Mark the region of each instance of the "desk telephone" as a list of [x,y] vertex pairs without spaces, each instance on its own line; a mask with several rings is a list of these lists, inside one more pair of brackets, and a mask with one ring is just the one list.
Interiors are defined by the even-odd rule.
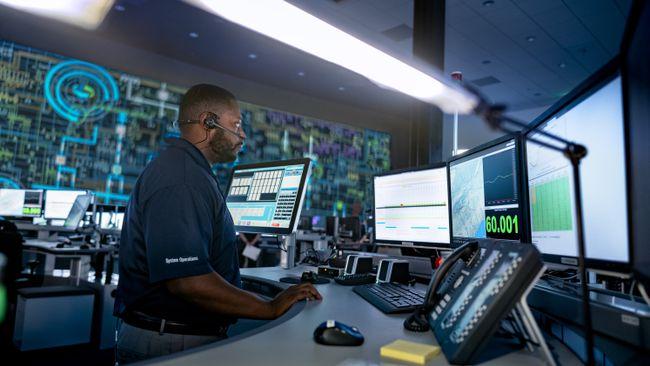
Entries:
[[539,252],[534,245],[494,239],[481,239],[468,242],[453,252],[438,269],[430,283],[423,306],[404,324],[407,329],[418,331],[432,330],[438,342],[450,363],[466,364],[476,362],[479,355],[500,327],[503,319],[507,317],[512,320],[513,328],[523,334],[528,348],[532,351],[532,344],[539,345],[551,364],[555,363],[527,306],[525,298],[533,284],[543,272],[544,266]]

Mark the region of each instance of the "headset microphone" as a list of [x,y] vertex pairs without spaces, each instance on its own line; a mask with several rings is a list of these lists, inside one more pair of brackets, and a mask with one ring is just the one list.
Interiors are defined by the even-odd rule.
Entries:
[[[217,121],[219,117],[213,114],[214,113],[209,113],[203,123],[207,129],[219,128],[235,136],[243,142],[245,138],[238,133],[228,129],[220,125]],[[200,123],[200,120],[188,120],[184,121],[178,121],[178,125],[187,124]],[[201,143],[207,140],[208,134],[206,130],[206,135],[204,139],[200,141],[195,143],[196,144]]]
[[224,127],[218,124],[215,124],[215,127],[219,128],[235,136],[240,140],[243,141],[244,139],[244,137],[239,134]]

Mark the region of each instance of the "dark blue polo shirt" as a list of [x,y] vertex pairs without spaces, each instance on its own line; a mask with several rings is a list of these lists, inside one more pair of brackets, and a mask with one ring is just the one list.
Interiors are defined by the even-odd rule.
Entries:
[[147,166],[138,179],[131,194],[123,225],[119,253],[119,281],[114,313],[118,316],[128,310],[137,310],[153,316],[191,323],[213,321],[217,324],[231,323],[232,319],[209,313],[186,301],[171,294],[164,285],[165,280],[216,272],[234,286],[241,287],[236,239],[232,218],[226,206],[224,197],[206,159],[197,148],[184,139],[170,139],[168,148]]

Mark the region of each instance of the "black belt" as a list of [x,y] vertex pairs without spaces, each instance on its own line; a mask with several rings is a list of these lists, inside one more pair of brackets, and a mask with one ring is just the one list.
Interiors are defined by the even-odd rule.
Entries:
[[135,327],[157,332],[161,334],[166,333],[188,335],[215,336],[227,337],[228,325],[189,324],[155,317],[136,311],[131,311],[121,315],[122,320],[128,324]]

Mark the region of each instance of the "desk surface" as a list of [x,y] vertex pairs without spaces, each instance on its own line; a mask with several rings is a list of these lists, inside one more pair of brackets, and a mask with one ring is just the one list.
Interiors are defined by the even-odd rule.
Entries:
[[[404,330],[402,324],[407,315],[385,315],[352,291],[352,287],[336,285],[333,281],[328,284],[316,286],[323,296],[323,301],[308,302],[299,313],[276,326],[249,336],[243,334],[235,339],[204,346],[183,352],[149,361],[148,364],[165,365],[307,365],[397,365],[403,363],[380,357],[379,352],[380,347],[397,339],[401,339],[430,344],[437,344],[432,332],[415,333]],[[361,347],[337,347],[320,345],[314,342],[312,336],[314,330],[321,322],[332,319],[351,325],[357,326],[366,339]],[[243,275],[273,280],[289,275],[298,275],[303,271],[314,267],[300,267],[290,270],[285,270],[278,267],[241,269]],[[511,365],[543,365],[542,359],[523,350],[490,361],[486,364]],[[549,342],[558,356],[562,365],[579,365],[579,361],[564,345],[549,338]],[[426,365],[448,365],[442,353]]]
[[79,245],[73,244],[60,248],[56,247],[57,242],[52,242],[34,239],[27,239],[23,244],[23,249],[33,250],[56,255],[90,255],[114,252],[116,248],[107,246],[103,246],[98,248],[93,247],[82,249]]

